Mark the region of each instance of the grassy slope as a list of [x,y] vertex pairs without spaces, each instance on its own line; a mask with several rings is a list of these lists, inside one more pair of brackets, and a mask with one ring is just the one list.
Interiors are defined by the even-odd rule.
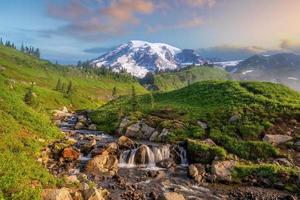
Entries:
[[[52,176],[36,161],[41,148],[47,145],[49,141],[62,137],[61,133],[51,122],[49,118],[50,111],[64,106],[72,107],[73,109],[94,108],[104,103],[108,98],[111,93],[113,87],[116,86],[119,94],[125,94],[130,91],[132,85],[134,85],[138,93],[145,93],[143,87],[131,79],[122,79],[114,77],[104,76],[97,76],[93,74],[85,73],[79,70],[62,68],[34,58],[12,49],[0,46],[0,149],[0,199],[20,199],[24,200],[39,199],[39,192],[42,187],[53,186],[61,183]],[[59,77],[65,83],[72,79],[75,90],[73,95],[69,98],[65,98],[63,94],[53,90]],[[24,95],[31,82],[35,82],[34,92],[37,96],[38,106],[33,108],[26,105],[23,101]]]
[[[224,81],[203,81],[178,90],[162,93],[154,93],[154,108],[151,107],[151,98],[149,94],[138,97],[140,116],[146,115],[164,116],[160,123],[156,124],[157,127],[164,127],[171,128],[173,135],[172,140],[182,140],[188,138],[203,139],[207,137],[213,138],[215,141],[229,152],[246,159],[254,160],[258,158],[266,158],[278,155],[277,152],[272,146],[261,141],[261,133],[272,125],[280,117],[299,116],[300,110],[300,94],[282,85],[262,82],[246,82]],[[118,125],[116,116],[128,115],[130,112],[130,98],[120,98],[119,100],[111,103],[101,108],[92,114],[93,119],[102,127],[104,119],[108,122],[110,117],[106,117],[105,113],[110,113],[109,116],[114,116],[113,125],[104,125],[114,127]],[[211,130],[208,136],[197,129],[196,120],[206,121],[209,125]],[[236,120],[232,121],[228,120],[233,116],[236,116]],[[179,123],[178,120],[184,123]]]
[[230,75],[224,70],[219,68],[211,67],[194,67],[189,69],[188,69],[177,72],[157,74],[154,78],[154,84],[159,90],[164,91],[168,91],[181,88],[186,86],[189,84],[194,83],[199,81],[212,80],[226,80],[230,79]]
[[[23,89],[29,86],[31,82],[36,82],[35,93],[37,94],[39,102],[43,105],[43,109],[53,109],[65,105],[76,109],[89,108],[94,108],[108,101],[113,87],[116,87],[119,95],[127,94],[130,91],[131,85],[134,85],[138,93],[145,93],[145,89],[131,78],[125,77],[118,78],[110,76],[100,76],[83,72],[81,70],[52,65],[46,61],[42,61],[29,56],[10,48],[2,47],[0,45],[0,66],[5,70],[0,71],[2,75],[9,79],[11,84],[19,84],[21,88],[20,91],[15,91],[19,95],[23,95],[24,91]],[[61,93],[53,90],[54,89],[59,78],[67,85],[69,81],[72,81],[75,89],[74,95],[70,98],[64,98]]]

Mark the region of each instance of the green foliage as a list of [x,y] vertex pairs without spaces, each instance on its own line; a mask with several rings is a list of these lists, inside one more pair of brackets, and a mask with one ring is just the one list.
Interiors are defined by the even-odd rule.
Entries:
[[112,92],[112,99],[116,99],[118,95],[117,94],[117,88],[115,87],[113,87]]
[[57,91],[61,91],[62,90],[62,86],[61,79],[59,78],[56,85],[55,90]]
[[32,86],[28,88],[26,93],[24,97],[24,101],[27,105],[32,106],[33,106],[35,102],[34,98],[35,98],[33,94],[33,84]]
[[221,147],[213,145],[211,145],[201,141],[192,140],[188,140],[187,143],[187,149],[189,157],[189,160],[194,163],[197,163],[210,164],[216,157],[220,159],[225,159],[227,154],[225,150]]
[[136,87],[132,86],[131,99],[131,104],[132,110],[133,112],[137,111],[138,107],[138,103],[136,95],[135,88]]
[[267,159],[267,158],[271,157],[275,157],[279,154],[278,153],[275,147],[274,147],[268,143],[259,141],[247,141],[239,140],[233,137],[229,136],[229,135],[218,130],[214,129],[215,130],[211,130],[210,137],[219,145],[224,147],[227,151],[236,155],[242,158],[250,160],[255,160],[261,158]]

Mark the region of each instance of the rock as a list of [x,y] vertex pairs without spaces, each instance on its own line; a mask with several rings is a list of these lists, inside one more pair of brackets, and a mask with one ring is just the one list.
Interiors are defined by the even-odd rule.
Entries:
[[80,181],[78,180],[76,175],[72,175],[65,178],[65,179],[68,184],[77,183]]
[[285,135],[274,135],[266,134],[263,139],[265,141],[271,144],[276,145],[282,144],[287,142],[293,139],[293,137]]
[[83,129],[85,125],[81,122],[77,122],[74,128],[78,130]]
[[75,160],[77,160],[79,157],[79,152],[78,152],[71,147],[68,147],[64,149],[62,155],[63,158],[70,161]]
[[155,142],[153,141],[158,141],[159,132],[157,131],[155,131],[151,136],[149,139],[149,141]]
[[172,158],[168,159],[166,159],[158,162],[157,165],[159,167],[163,168],[167,168],[167,169],[172,167],[176,167],[176,164]]
[[193,165],[189,165],[189,174],[197,183],[201,183],[206,173],[204,165],[200,164],[191,164]]
[[135,163],[138,164],[144,164],[149,163],[149,159],[147,151],[149,150],[149,147],[145,145],[141,145],[137,150],[135,156]]
[[208,124],[205,122],[201,121],[197,121],[197,124],[204,129],[207,129],[208,128]]
[[144,139],[149,139],[154,131],[155,131],[155,129],[149,126],[144,122],[142,122],[141,125],[141,129],[142,133],[141,138]]
[[274,160],[274,162],[280,164],[278,165],[282,165],[288,167],[293,167],[294,166],[290,161],[285,158],[276,158],[278,159]]
[[212,139],[208,138],[204,140],[203,141],[203,142],[209,145],[214,145],[212,146],[216,145],[214,141]]
[[300,151],[300,140],[296,141],[294,144],[294,148],[296,151]]
[[158,141],[163,142],[167,140],[170,134],[169,130],[165,128],[164,128],[161,133],[158,137]]
[[118,140],[118,142],[117,142],[120,148],[123,149],[131,149],[135,147],[135,142],[129,138],[125,136],[121,136]]
[[88,126],[88,129],[92,131],[96,131],[97,129],[97,128],[96,124],[92,124]]
[[164,194],[163,192],[160,196],[159,194],[158,200],[185,200],[184,196],[181,194],[174,192],[165,192]]
[[101,189],[91,188],[92,189],[85,190],[84,193],[84,200],[104,200],[109,196],[109,192],[105,189]]
[[127,127],[131,122],[128,117],[124,117],[121,121],[119,127],[120,128],[122,129],[123,128]]
[[109,152],[105,151],[101,154],[96,156],[90,160],[89,160],[85,170],[87,173],[95,175],[110,176],[116,175],[118,171],[118,161],[117,156],[113,155],[110,155]]
[[42,199],[45,200],[72,200],[72,198],[69,192],[66,188],[61,188],[63,189],[44,189],[42,193]]
[[238,120],[240,117],[239,115],[232,115],[234,116],[230,117],[229,122],[232,123]]
[[84,115],[78,115],[77,117],[79,122],[83,123],[81,124],[86,124],[87,122],[88,121],[86,116]]
[[105,147],[105,151],[106,151],[110,154],[116,155],[118,151],[118,144],[116,142],[112,142],[110,143]]
[[231,174],[232,170],[237,163],[236,161],[231,160],[229,161],[213,161],[212,166],[212,174],[215,175],[217,180],[220,181],[230,182],[232,181],[232,177]]
[[136,124],[133,124],[127,127],[127,129],[125,135],[126,136],[128,137],[139,138],[140,135],[141,137],[141,130],[140,130],[141,128],[139,123],[134,123]]
[[97,143],[96,139],[93,139],[91,140],[85,144],[83,146],[81,150],[83,153],[87,154],[95,147]]

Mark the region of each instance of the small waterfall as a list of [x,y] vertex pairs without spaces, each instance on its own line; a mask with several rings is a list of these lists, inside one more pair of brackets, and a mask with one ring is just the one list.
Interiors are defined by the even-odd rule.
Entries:
[[179,146],[179,154],[181,161],[181,165],[183,166],[187,166],[188,164],[187,153],[185,148],[181,146]]
[[120,164],[119,162],[120,167],[135,167],[140,166],[151,167],[155,167],[157,162],[170,158],[170,145],[156,146],[141,145],[141,146],[135,149],[123,151],[120,156]]

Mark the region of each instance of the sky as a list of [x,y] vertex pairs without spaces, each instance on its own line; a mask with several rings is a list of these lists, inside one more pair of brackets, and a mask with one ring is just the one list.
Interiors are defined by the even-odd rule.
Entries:
[[14,41],[19,47],[22,43],[40,48],[42,57],[54,61],[66,64],[97,57],[114,47],[130,40],[145,40],[151,42],[163,42],[181,48],[203,49],[208,51],[229,52],[236,52],[242,49],[256,52],[268,50],[282,50],[300,53],[300,0],[1,0],[0,7],[0,36],[5,40]]

